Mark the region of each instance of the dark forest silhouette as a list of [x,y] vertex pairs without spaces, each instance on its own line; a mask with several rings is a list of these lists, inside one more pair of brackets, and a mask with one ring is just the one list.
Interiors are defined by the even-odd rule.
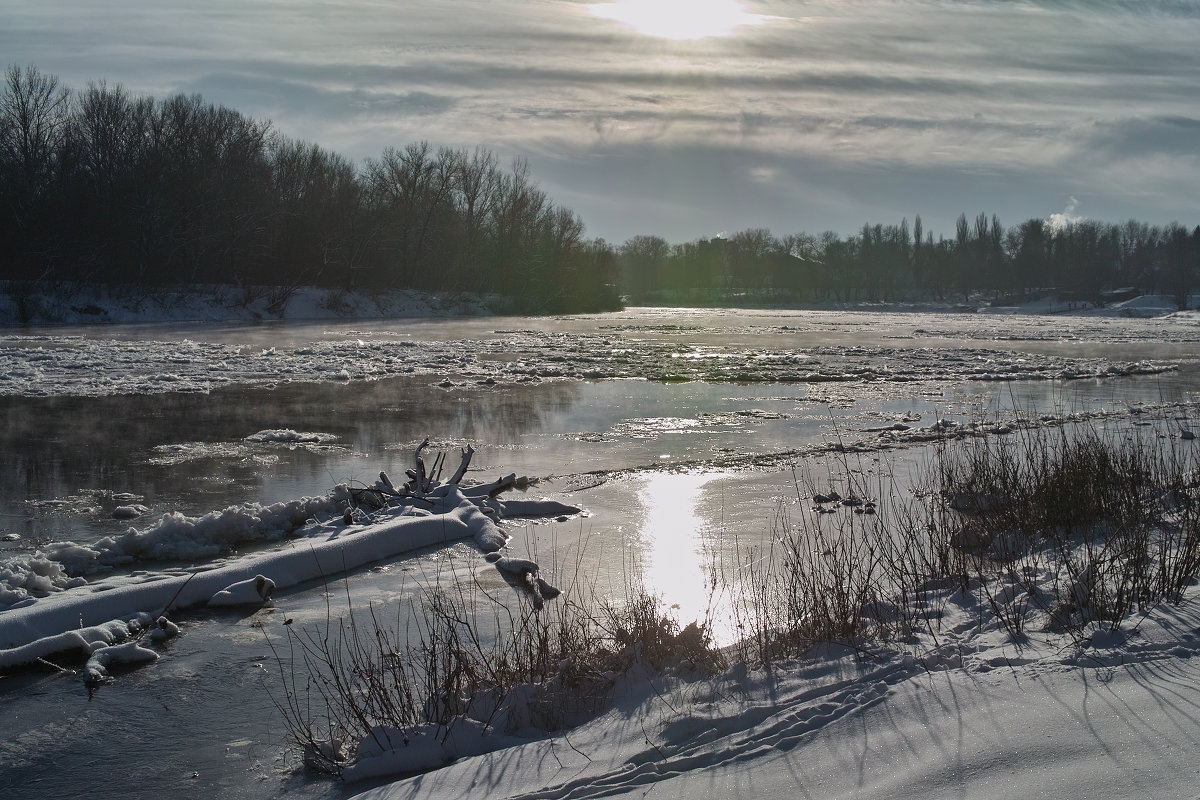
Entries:
[[619,307],[622,293],[631,303],[775,303],[893,301],[905,299],[1018,302],[1052,291],[1068,301],[1098,303],[1127,291],[1172,295],[1183,308],[1200,272],[1200,227],[1031,219],[1006,230],[996,216],[959,217],[953,239],[924,232],[919,215],[910,225],[864,225],[856,235],[794,233],[779,238],[762,228],[674,245],[655,235],[637,235],[618,247],[584,236],[584,221],[541,191],[522,158],[503,169],[492,151],[437,148],[425,141],[390,148],[358,165],[332,151],[284,136],[270,124],[184,94],[158,100],[99,82],[74,93],[34,67],[11,66],[0,85],[0,276],[12,293],[27,285],[96,284],[146,291],[183,285],[234,285],[245,304],[265,299],[279,311],[300,285],[368,291],[408,289],[494,293],[509,297],[513,312],[597,311]]
[[133,96],[122,87],[96,83],[73,93],[34,67],[8,68],[0,96],[0,280],[102,283],[151,288],[169,285],[223,284],[243,287],[247,301],[269,286],[280,304],[301,284],[368,291],[395,288],[498,293],[512,297],[514,310],[530,312],[616,308],[616,254],[606,243],[584,239],[584,224],[573,211],[554,204],[537,185],[522,159],[503,170],[492,152],[435,148],[425,141],[391,148],[357,166],[339,154],[278,134],[269,122],[250,119],[231,109],[205,103],[199,95],[176,95],[163,100]]
[[818,236],[801,233],[778,238],[765,229],[750,229],[725,237],[672,245],[655,235],[635,236],[620,248],[624,291],[634,303],[698,302],[735,295],[750,302],[882,302],[917,299],[970,302],[973,298],[1002,303],[1021,303],[1050,293],[1066,302],[1096,304],[1134,294],[1166,294],[1184,309],[1200,271],[1200,226],[1190,231],[1176,223],[1160,227],[1132,220],[1116,225],[1087,220],[1048,221],[1034,218],[1006,230],[995,215],[980,214],[971,224],[964,214],[958,218],[954,240],[923,233],[919,215],[911,231],[906,220],[897,225],[865,225],[858,234],[844,238],[830,231]]

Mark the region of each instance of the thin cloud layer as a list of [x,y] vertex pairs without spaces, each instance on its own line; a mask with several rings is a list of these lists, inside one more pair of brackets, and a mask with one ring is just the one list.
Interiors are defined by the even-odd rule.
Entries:
[[[0,0],[0,50],[10,64],[32,63],[75,87],[102,78],[143,93],[195,92],[254,116],[271,118],[285,132],[361,159],[419,138],[450,146],[487,146],[507,155],[525,155],[550,196],[580,212],[592,234],[619,242],[637,233],[658,233],[676,241],[753,225],[791,231],[852,230],[867,221],[894,221],[921,213],[929,230],[950,232],[958,212],[996,211],[1008,224],[1061,211],[1072,196],[1082,217],[1196,222],[1200,215],[1200,157],[1194,144],[1200,123],[1200,3],[841,0],[741,3],[739,9],[756,23],[733,25],[726,34],[677,41],[604,13],[597,2],[269,2],[249,4],[218,0],[188,8],[146,1],[103,6],[79,0],[39,4]],[[645,1],[667,14],[669,0],[625,0],[626,8]]]

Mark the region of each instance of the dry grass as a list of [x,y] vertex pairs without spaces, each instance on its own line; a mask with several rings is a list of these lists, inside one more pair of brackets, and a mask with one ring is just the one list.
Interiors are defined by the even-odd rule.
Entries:
[[[971,557],[974,571],[984,587],[1026,585],[1026,597],[998,600],[1005,592],[989,592],[989,597],[1011,633],[1021,634],[1021,607],[1046,611],[1053,628],[1072,631],[1094,622],[1116,627],[1137,610],[1160,601],[1177,602],[1200,568],[1200,496],[1194,447],[1158,426],[1130,427],[1104,431],[1085,425],[1027,434],[1011,439],[981,440],[947,453],[939,460],[942,497],[967,510],[955,534]],[[987,502],[972,507],[971,496],[987,498]],[[1040,592],[1034,578],[1051,587]]]
[[[816,643],[835,642],[857,645],[905,638],[922,631],[937,634],[949,589],[976,593],[990,613],[980,624],[996,624],[1018,642],[1027,636],[1030,619],[1040,619],[1048,629],[1083,637],[1091,622],[1118,628],[1136,612],[1160,601],[1177,602],[1200,570],[1200,493],[1194,448],[1170,434],[1165,425],[1104,431],[1088,425],[1022,431],[1010,436],[952,439],[940,444],[909,498],[865,507],[822,502],[811,513],[777,514],[770,548],[743,553],[743,571],[750,575],[737,591],[738,658],[763,663],[799,653]],[[893,496],[887,487],[865,486],[860,471],[843,462],[844,482],[851,497]],[[805,503],[822,492],[810,477],[796,477],[797,499]]]
[[529,727],[548,732],[573,727],[604,709],[614,683],[639,663],[654,671],[706,672],[725,666],[721,655],[711,647],[705,630],[694,624],[681,628],[656,598],[636,587],[623,603],[593,597],[581,588],[577,597],[571,592],[539,609],[523,592],[493,598],[477,581],[430,585],[423,590],[419,606],[410,618],[381,619],[382,608],[370,606],[361,620],[353,611],[340,619],[330,615],[321,628],[287,631],[284,642],[271,644],[284,678],[283,695],[276,700],[292,740],[302,748],[309,767],[336,774],[352,755],[352,743],[369,736],[378,725],[432,734],[445,740],[459,720],[476,720],[504,733]]

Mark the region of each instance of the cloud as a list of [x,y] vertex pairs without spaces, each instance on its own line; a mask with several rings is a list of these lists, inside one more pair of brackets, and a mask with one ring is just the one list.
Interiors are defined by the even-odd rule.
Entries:
[[756,166],[749,169],[749,176],[751,180],[757,183],[768,184],[775,182],[779,177],[779,172],[777,168],[765,166]]
[[1184,162],[1193,161],[1198,157],[1197,144],[1200,140],[1200,119],[1187,116],[1140,116],[1095,121],[1088,132],[1087,147],[1110,158],[1152,153],[1174,156]]
[[566,0],[469,0],[366,4],[344,0],[249,5],[231,0],[179,5],[135,0],[116,5],[77,0],[40,3],[0,0],[0,49],[9,63],[34,63],[75,86],[100,78],[146,93],[196,92],[255,117],[270,117],[281,131],[361,159],[418,138],[445,146],[488,146],[504,156],[525,155],[550,195],[579,212],[594,233],[621,240],[654,221],[673,237],[749,226],[853,230],[865,222],[921,213],[928,229],[945,213],[949,231],[959,211],[994,210],[1007,219],[1051,216],[1069,193],[1091,214],[1170,220],[1200,214],[1200,158],[1194,144],[1200,131],[1200,4],[1192,2],[1083,2],[1079,0],[898,0],[886,3],[774,0],[744,3],[746,11],[770,20],[725,36],[686,41],[649,39],[588,13],[588,3]]

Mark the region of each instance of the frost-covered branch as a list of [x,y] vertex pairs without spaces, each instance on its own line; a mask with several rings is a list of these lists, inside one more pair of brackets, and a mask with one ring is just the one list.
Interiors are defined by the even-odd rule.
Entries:
[[448,481],[448,484],[455,486],[459,485],[468,468],[475,451],[469,443],[466,448],[462,449],[462,457],[458,468]]

